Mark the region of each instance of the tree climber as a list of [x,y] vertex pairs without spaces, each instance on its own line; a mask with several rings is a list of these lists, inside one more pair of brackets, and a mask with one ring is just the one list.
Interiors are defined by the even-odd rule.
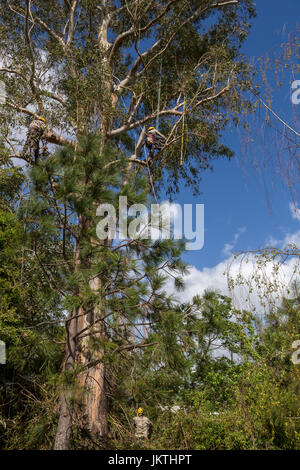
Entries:
[[[43,136],[44,132],[46,128],[46,120],[42,117],[38,117],[31,122],[28,130],[25,144],[21,153],[21,156],[25,156],[29,150],[31,157],[33,151],[34,159],[35,164],[39,156],[39,144]],[[44,155],[48,153],[46,146],[44,142],[42,142],[43,146],[42,147],[42,151]]]
[[135,435],[139,440],[143,440],[147,441],[147,447],[149,444],[149,438],[151,434],[152,428],[152,424],[150,420],[145,415],[144,417],[144,412],[143,408],[139,407],[137,411],[137,416],[133,418],[133,422],[135,430]]
[[155,127],[151,126],[150,128],[149,126],[146,136],[145,143],[147,147],[149,150],[149,157],[152,158],[154,157],[154,150],[160,150],[162,147],[166,139],[164,135],[159,132]]

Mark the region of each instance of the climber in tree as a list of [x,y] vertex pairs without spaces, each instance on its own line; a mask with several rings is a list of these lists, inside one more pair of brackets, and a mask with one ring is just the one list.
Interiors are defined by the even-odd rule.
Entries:
[[150,127],[149,126],[146,136],[145,142],[146,146],[149,150],[149,157],[152,158],[154,157],[154,150],[160,150],[162,147],[166,139],[154,126]]
[[[21,153],[21,156],[25,156],[29,152],[32,157],[33,152],[34,159],[35,164],[39,156],[39,145],[44,133],[46,126],[46,120],[42,117],[38,117],[31,122],[28,130],[25,144]],[[45,145],[43,142],[43,146],[42,150],[43,154],[46,154],[47,150]]]

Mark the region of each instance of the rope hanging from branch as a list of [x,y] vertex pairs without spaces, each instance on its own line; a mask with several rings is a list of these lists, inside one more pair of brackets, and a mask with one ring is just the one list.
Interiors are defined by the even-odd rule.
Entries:
[[159,125],[159,116],[160,108],[161,92],[161,88],[162,76],[161,78],[162,72],[162,62],[160,62],[160,69],[159,76],[160,74],[159,82],[158,99],[157,111],[156,122],[156,129],[158,129]]
[[186,101],[184,97],[183,110],[182,128],[181,149],[180,158],[180,166],[184,165],[183,164],[183,160],[184,146],[184,140],[185,122],[185,109]]

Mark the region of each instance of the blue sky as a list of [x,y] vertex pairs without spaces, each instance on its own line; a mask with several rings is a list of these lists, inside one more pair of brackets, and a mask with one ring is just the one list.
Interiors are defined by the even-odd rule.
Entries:
[[[255,171],[251,162],[252,153],[245,162],[245,148],[237,131],[225,133],[224,142],[235,151],[235,158],[230,161],[220,160],[215,162],[214,171],[203,173],[203,179],[200,183],[201,196],[194,197],[186,188],[182,188],[176,199],[180,203],[203,203],[205,207],[205,240],[203,250],[187,252],[183,258],[200,272],[205,268],[216,269],[217,265],[229,258],[230,251],[256,249],[267,245],[270,240],[275,240],[279,243],[290,238],[294,240],[300,239],[300,221],[293,217],[290,208],[291,196],[274,168],[278,153],[272,143],[274,139],[270,134],[265,153],[259,145],[252,149],[258,161],[265,159],[267,155],[274,156],[274,165],[271,160],[262,177]],[[253,60],[271,51],[288,37],[283,31],[296,32],[297,18],[300,18],[300,0],[294,0],[259,0],[257,4],[257,16],[254,20],[250,35],[243,48],[243,53]],[[274,108],[279,115],[291,124],[293,120],[293,107],[290,97],[290,83],[291,77],[287,74],[285,82],[280,91],[275,89],[273,104]],[[299,117],[300,105],[297,111]],[[293,79],[300,79],[300,75]],[[283,126],[279,123],[279,130]],[[287,158],[283,152],[281,156]]]

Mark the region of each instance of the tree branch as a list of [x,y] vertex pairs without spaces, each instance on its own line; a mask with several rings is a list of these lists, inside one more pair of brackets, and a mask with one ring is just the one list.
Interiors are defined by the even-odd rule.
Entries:
[[9,68],[5,67],[4,68],[0,68],[0,72],[5,72],[18,75],[19,76],[25,81],[27,82],[28,81],[25,75],[21,73],[21,72],[14,69]]
[[63,48],[65,50],[66,45],[63,38],[54,31],[41,19],[38,17],[39,16],[33,15],[33,19],[43,27],[45,31],[55,39]]
[[69,19],[68,21],[69,25],[68,38],[66,44],[67,49],[70,45],[73,39],[74,35],[74,28],[75,30],[74,19],[75,13],[78,1],[79,0],[73,0],[72,6],[71,6]]
[[[216,3],[204,8],[201,6],[192,14],[173,32],[167,41],[165,46],[156,54],[154,56],[134,78],[137,79],[149,68],[150,64],[160,56],[167,48],[174,37],[182,27],[194,21],[201,15],[207,11],[211,9],[233,5],[238,4],[238,0],[230,0],[226,2]],[[139,66],[144,60],[162,41],[162,39],[158,39],[154,45],[143,53],[138,56],[134,64],[131,69],[127,74],[127,75],[119,84],[114,86],[114,90],[117,92],[124,86],[125,86],[131,81],[135,74]],[[164,11],[161,15],[164,16],[171,7],[174,2],[175,4],[177,0],[172,0],[166,7]],[[140,31],[146,30],[153,24],[150,22],[144,27]],[[131,28],[125,33],[131,33]],[[155,19],[151,21],[155,21]]]
[[43,137],[47,142],[55,144],[61,146],[67,145],[71,145],[74,149],[76,146],[76,142],[72,140],[66,138],[59,135],[53,131],[51,130],[47,130],[47,128],[43,135]]
[[177,108],[181,106],[182,104],[179,105],[177,105],[173,108],[166,110],[161,110],[159,113],[155,112],[131,124],[126,124],[117,129],[115,129],[108,133],[109,138],[110,137],[115,137],[123,133],[143,125],[148,122],[151,121],[156,118],[157,114],[158,116],[171,115],[177,115],[181,116],[182,112],[177,110]]

